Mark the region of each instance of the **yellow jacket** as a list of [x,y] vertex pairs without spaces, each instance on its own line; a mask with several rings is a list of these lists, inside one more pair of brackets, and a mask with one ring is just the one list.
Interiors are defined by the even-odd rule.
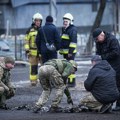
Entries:
[[29,28],[29,29],[26,34],[25,37],[25,46],[24,46],[26,51],[29,51],[29,54],[35,56],[39,55],[38,54],[36,44],[35,42],[37,33],[38,33],[38,29],[34,27],[33,27]]

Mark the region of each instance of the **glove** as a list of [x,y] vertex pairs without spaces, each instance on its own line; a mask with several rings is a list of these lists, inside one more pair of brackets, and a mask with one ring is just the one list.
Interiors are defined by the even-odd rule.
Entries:
[[67,77],[62,77],[62,78],[64,82],[64,84],[67,84]]
[[10,87],[9,94],[11,97],[15,95],[15,91],[12,87],[11,89]]
[[73,102],[71,98],[72,97],[68,97],[67,99],[67,103],[70,104],[74,105],[73,104]]

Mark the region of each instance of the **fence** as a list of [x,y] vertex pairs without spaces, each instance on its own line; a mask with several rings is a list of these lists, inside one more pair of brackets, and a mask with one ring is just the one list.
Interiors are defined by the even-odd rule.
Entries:
[[[8,37],[7,41],[4,36],[2,39],[1,37],[0,41],[0,56],[11,56],[15,58],[17,60],[25,60],[27,59],[25,54],[24,47],[24,35],[19,35],[21,36],[16,36]],[[77,58],[78,58],[82,56],[84,56],[84,50],[86,46],[87,41],[89,37],[89,36],[88,32],[87,34],[78,34],[77,49],[76,59]],[[116,34],[117,39],[120,41],[120,34]],[[93,54],[95,51],[95,47],[93,47]],[[4,45],[2,44],[1,43],[4,43]],[[6,48],[8,49],[5,49]]]

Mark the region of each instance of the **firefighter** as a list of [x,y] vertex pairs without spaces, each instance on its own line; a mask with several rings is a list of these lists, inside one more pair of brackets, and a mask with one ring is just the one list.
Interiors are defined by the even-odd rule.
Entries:
[[0,58],[0,109],[8,109],[8,107],[6,105],[6,99],[9,99],[15,95],[15,90],[10,80],[10,70],[14,68],[15,60],[11,57],[3,57],[5,58]]
[[[62,54],[65,59],[70,60],[74,60],[76,52],[78,51],[76,50],[77,44],[77,30],[75,26],[73,24],[73,20],[74,20],[73,16],[69,13],[66,13],[63,17],[63,25],[61,38],[62,40],[61,44],[61,48],[59,52],[61,54]],[[74,87],[75,85],[75,74],[71,74],[68,79],[68,84],[70,87]]]
[[41,106],[42,108],[48,100],[51,92],[52,92],[53,88],[57,89],[56,90],[56,94],[54,100],[53,99],[52,104],[50,110],[52,112],[56,112],[62,109],[58,106],[61,101],[62,98],[64,93],[66,94],[67,98],[68,105],[69,104],[73,104],[73,102],[70,95],[68,88],[66,88],[66,81],[68,77],[71,73],[75,73],[77,70],[77,64],[72,60],[68,61],[64,59],[65,60],[59,59],[51,59],[53,60],[48,60],[48,61],[44,63],[44,65],[39,68],[39,78],[41,85],[43,89],[43,91],[38,101],[33,109],[33,112],[36,113],[41,110]]
[[37,33],[38,33],[38,30],[41,26],[43,18],[41,14],[39,13],[37,13],[33,15],[32,22],[33,22],[31,26],[28,30],[25,37],[25,48],[26,54],[28,57],[30,64],[30,78],[31,84],[32,86],[36,86],[37,82],[38,67],[38,63],[41,59],[41,57],[38,52],[37,49],[35,41]]

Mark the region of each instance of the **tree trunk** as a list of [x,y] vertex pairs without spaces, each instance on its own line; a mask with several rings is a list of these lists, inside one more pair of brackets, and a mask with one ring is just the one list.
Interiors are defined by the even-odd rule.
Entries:
[[95,28],[99,27],[101,23],[103,15],[105,8],[106,4],[106,0],[100,0],[100,6],[98,12],[96,16],[96,18],[93,25],[91,30],[90,33],[88,41],[86,45],[86,47],[84,53],[88,55],[90,55],[92,52],[92,50],[94,42],[92,39],[93,39],[92,36],[92,34]]

